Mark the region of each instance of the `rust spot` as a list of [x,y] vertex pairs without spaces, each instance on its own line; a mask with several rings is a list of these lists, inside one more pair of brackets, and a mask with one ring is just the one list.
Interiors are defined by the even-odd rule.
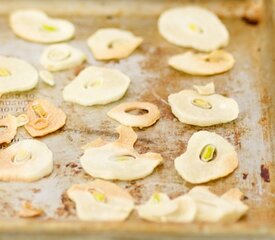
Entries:
[[129,192],[139,203],[142,197],[142,192],[141,190],[143,186],[139,184],[135,184],[137,185],[132,185],[129,190]]
[[41,191],[41,189],[33,188],[32,191],[34,193],[42,192]]
[[261,98],[261,102],[263,105],[267,105],[269,102],[270,104],[271,98],[268,93],[269,93],[269,90],[265,88],[264,90],[263,88],[263,93]]
[[262,179],[266,182],[270,182],[270,178],[269,171],[268,167],[267,167],[262,164],[261,167],[261,175]]
[[78,174],[82,172],[81,170],[74,170],[74,174]]
[[246,180],[248,175],[247,173],[244,173],[242,174],[243,178],[242,176],[243,180]]
[[184,194],[184,192],[182,191],[177,191],[179,192],[174,192],[170,194],[169,195],[170,198],[173,199],[174,199]]
[[266,116],[262,116],[258,122],[259,124],[263,126],[267,125],[268,121],[267,117]]
[[139,139],[135,144],[135,149],[141,154],[143,154],[149,151],[150,149],[150,147],[151,141],[147,139],[142,138],[144,139]]
[[5,202],[2,204],[2,209],[6,210],[5,211],[5,212],[9,212],[12,218],[13,217],[17,215],[17,212],[13,209],[13,205],[12,207],[9,203]]
[[56,210],[56,213],[59,217],[64,216],[74,215],[75,213],[74,203],[71,201],[66,193],[63,193],[61,196],[61,198],[62,206],[60,207]]
[[269,90],[265,88],[264,88],[261,93],[262,114],[262,115],[258,122],[262,127],[263,129],[263,135],[265,140],[268,140],[270,136],[270,111],[268,107],[266,106],[269,106],[271,102],[271,97],[269,94]]
[[242,146],[241,141],[242,136],[247,132],[247,129],[245,127],[237,126],[236,125],[235,121],[234,124],[234,145],[238,147],[240,150]]
[[55,167],[58,169],[60,169],[61,165],[59,164],[55,164]]
[[73,139],[71,135],[68,135],[66,136],[69,141],[72,142],[73,142]]
[[66,164],[65,167],[75,168],[78,167],[78,164],[74,162],[70,162]]
[[240,137],[241,139],[241,134],[239,129],[236,127],[234,129],[234,134],[235,132],[234,137],[235,146],[239,146],[237,147],[241,148],[241,141]]

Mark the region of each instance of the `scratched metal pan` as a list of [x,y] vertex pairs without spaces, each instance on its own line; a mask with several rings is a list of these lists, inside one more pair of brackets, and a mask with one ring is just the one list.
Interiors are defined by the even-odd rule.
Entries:
[[[128,1],[124,0],[112,1],[34,1],[0,0],[0,54],[25,59],[40,69],[39,58],[45,46],[24,41],[16,37],[9,28],[8,15],[13,9],[28,8],[36,8],[44,10],[52,16],[62,17],[73,22],[76,27],[76,36],[70,43],[83,50],[88,56],[88,63],[80,67],[55,74],[57,86],[53,87],[48,86],[41,82],[36,89],[25,93],[13,93],[2,96],[0,100],[0,115],[19,114],[23,112],[27,103],[35,98],[46,98],[51,100],[66,112],[68,119],[65,127],[55,133],[39,139],[47,144],[54,154],[54,171],[50,176],[34,183],[0,183],[0,239],[120,239],[174,239],[207,238],[228,239],[233,238],[270,239],[275,236],[275,165],[274,161],[275,137],[275,104],[273,34],[274,26],[272,20],[273,1],[262,1],[262,20],[256,25],[242,19],[251,3],[247,1],[228,0],[222,1],[171,1],[165,0],[143,1]],[[142,130],[136,129],[138,136],[136,147],[139,152],[153,151],[161,153],[164,159],[163,164],[150,176],[140,180],[128,182],[116,182],[131,193],[137,203],[143,203],[156,190],[167,192],[172,198],[185,193],[193,186],[187,183],[176,173],[173,163],[174,159],[185,151],[187,142],[191,135],[202,128],[182,124],[173,116],[167,103],[167,96],[182,89],[191,88],[193,84],[203,84],[214,81],[218,93],[237,99],[240,106],[240,116],[235,122],[203,128],[210,131],[214,131],[229,140],[235,147],[239,155],[240,167],[228,177],[207,184],[217,193],[221,193],[233,187],[239,187],[245,194],[245,203],[251,207],[248,214],[238,222],[230,225],[214,224],[156,224],[140,220],[134,212],[125,223],[101,223],[81,222],[76,218],[74,206],[64,193],[73,183],[85,183],[93,178],[85,174],[79,163],[79,158],[83,152],[79,148],[86,143],[100,136],[109,141],[116,139],[115,127],[119,124],[106,116],[107,111],[119,103],[132,100],[147,101],[157,104],[161,111],[161,119],[152,127]],[[235,56],[236,64],[230,72],[210,77],[198,77],[186,75],[168,67],[167,59],[174,54],[180,53],[185,50],[168,43],[157,32],[157,19],[162,10],[175,6],[180,6],[189,3],[204,6],[214,11],[220,16],[230,32],[230,44],[225,48]],[[125,97],[118,102],[104,106],[86,107],[64,102],[61,95],[62,89],[87,65],[107,66],[119,69],[131,77],[131,85]],[[144,42],[134,54],[125,60],[105,62],[99,62],[94,59],[87,46],[86,39],[96,30],[102,27],[117,27],[129,30],[144,38]],[[36,206],[43,208],[47,214],[43,217],[30,220],[23,220],[18,217],[17,213],[22,203],[28,199]],[[17,135],[15,141],[31,137],[22,128]]]

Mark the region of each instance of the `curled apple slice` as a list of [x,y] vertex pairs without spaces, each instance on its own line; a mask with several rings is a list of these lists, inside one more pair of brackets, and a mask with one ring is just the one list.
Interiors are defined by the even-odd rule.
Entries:
[[203,222],[212,222],[227,223],[231,223],[235,222],[241,218],[248,210],[248,206],[244,204],[241,200],[242,195],[239,189],[231,189],[220,197],[209,191],[208,187],[198,186],[190,190],[188,194],[196,203],[197,207],[196,221]]
[[[154,124],[160,117],[160,113],[156,105],[152,104],[148,102],[126,102],[128,103],[123,103],[115,107],[108,112],[107,115],[112,118],[116,120],[122,124],[126,126],[143,128],[144,127],[148,127]],[[131,112],[129,112],[134,110],[140,111],[144,111],[146,113],[136,114],[131,114]]]
[[145,204],[137,206],[137,210],[140,217],[149,221],[158,222],[169,222],[184,223],[191,222],[195,219],[196,213],[196,205],[192,198],[187,195],[180,196],[175,199],[171,200],[166,194],[162,193],[155,192],[151,197]]
[[92,176],[104,179],[115,180],[132,180],[142,178],[147,176],[151,174],[155,168],[161,163],[162,159],[161,155],[156,153],[150,153],[140,154],[135,151],[133,147],[137,139],[137,134],[129,127],[121,126],[117,128],[117,130],[120,136],[115,142],[111,143],[105,143],[101,140],[95,140],[94,142],[87,145],[86,146],[84,154],[80,159],[81,164],[85,172]]
[[101,180],[95,180],[89,183],[81,184],[76,184],[71,187],[67,192],[69,198],[75,202],[77,215],[81,220],[90,221],[123,221],[127,218],[134,208],[134,201],[130,195],[125,191],[113,183]]

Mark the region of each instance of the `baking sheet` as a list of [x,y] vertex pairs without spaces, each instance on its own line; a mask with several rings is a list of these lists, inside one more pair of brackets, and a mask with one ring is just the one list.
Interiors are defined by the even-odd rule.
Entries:
[[[263,21],[257,25],[248,24],[240,18],[247,7],[248,1],[229,0],[225,1],[167,1],[163,0],[147,1],[70,1],[11,1],[1,0],[0,5],[0,54],[25,59],[41,70],[39,58],[45,46],[24,41],[14,36],[8,25],[8,13],[14,9],[31,7],[46,10],[50,15],[63,17],[73,22],[76,27],[76,37],[70,43],[84,51],[88,56],[88,63],[70,70],[54,74],[57,85],[53,88],[40,82],[36,89],[25,93],[13,93],[2,96],[0,100],[0,116],[3,117],[9,113],[18,115],[23,112],[28,102],[39,97],[50,99],[67,113],[68,119],[65,127],[53,134],[39,139],[47,144],[54,154],[54,172],[48,177],[34,183],[0,183],[0,239],[62,238],[83,239],[160,239],[180,239],[194,237],[238,237],[250,235],[255,238],[270,238],[275,235],[275,193],[274,132],[275,92],[273,80],[274,69],[272,9],[272,2],[267,0],[263,6]],[[106,140],[111,141],[118,137],[114,129],[119,125],[105,114],[113,107],[122,102],[135,100],[152,102],[160,107],[161,119],[153,126],[143,130],[135,129],[138,135],[136,149],[141,153],[149,151],[160,152],[164,159],[163,164],[155,170],[153,174],[144,179],[128,182],[115,182],[131,193],[138,203],[144,203],[155,190],[167,192],[172,198],[188,191],[193,185],[187,183],[177,174],[172,161],[185,151],[188,140],[194,132],[203,129],[216,132],[234,144],[239,155],[240,167],[228,177],[206,184],[218,193],[222,193],[232,187],[239,187],[244,193],[246,197],[245,203],[251,207],[248,213],[240,222],[231,225],[211,224],[161,224],[149,223],[138,218],[135,212],[125,223],[85,223],[77,220],[73,206],[64,193],[72,184],[85,182],[93,179],[84,173],[79,163],[82,152],[79,147],[100,136]],[[199,77],[186,75],[168,67],[167,60],[170,56],[185,51],[167,42],[157,32],[157,18],[161,11],[170,7],[182,5],[190,2],[208,7],[223,17],[223,21],[229,30],[231,39],[227,49],[235,56],[236,64],[230,72],[210,77]],[[167,103],[168,95],[186,88],[192,88],[192,84],[205,84],[214,81],[217,93],[235,98],[240,106],[240,116],[235,122],[204,128],[185,125],[175,119]],[[118,102],[104,106],[86,107],[64,102],[62,98],[62,90],[79,72],[83,68],[89,65],[112,67],[119,69],[131,78],[131,85],[125,97]],[[144,38],[143,45],[130,57],[121,61],[99,62],[94,59],[86,44],[86,39],[96,30],[102,27],[117,27],[129,30]],[[32,220],[22,220],[17,217],[17,212],[26,199],[47,211],[45,217]],[[21,128],[16,137],[15,141],[31,137]],[[263,169],[268,169],[270,176],[270,182],[263,174]]]

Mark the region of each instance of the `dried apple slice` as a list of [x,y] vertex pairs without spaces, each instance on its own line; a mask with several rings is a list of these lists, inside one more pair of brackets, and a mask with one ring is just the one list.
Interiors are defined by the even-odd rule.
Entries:
[[10,143],[15,136],[16,135],[17,125],[17,121],[16,117],[12,116],[13,115],[9,115],[4,118],[0,120],[0,144],[5,143]]
[[[156,105],[152,104],[148,102],[129,102],[127,103],[123,103],[115,107],[108,112],[107,115],[112,118],[124,125],[126,126],[143,128],[144,127],[148,127],[154,124],[160,117],[160,113]],[[131,114],[130,111],[135,110],[145,111],[145,113],[137,114],[139,115]]]
[[81,164],[85,172],[94,177],[110,180],[130,180],[139,179],[147,176],[151,174],[155,168],[161,163],[162,159],[160,154],[150,152],[145,154],[140,154],[135,151],[133,147],[137,139],[137,135],[130,127],[126,127],[121,125],[116,129],[120,136],[115,142],[106,144],[100,140],[95,140],[94,144],[89,143],[86,147],[84,154],[80,159]]
[[213,75],[225,72],[229,70],[234,66],[235,60],[231,54],[223,50],[216,50],[210,53],[201,53],[190,51],[186,52],[186,53],[173,56],[168,60],[168,64],[172,67],[180,71],[193,75],[199,75],[206,76]]
[[95,180],[89,183],[81,184],[76,184],[71,187],[67,192],[69,198],[75,202],[76,206],[77,215],[81,220],[90,221],[123,221],[127,218],[134,208],[134,201],[132,197],[124,190],[120,188],[120,187],[113,183],[101,180]]
[[13,12],[10,16],[10,25],[14,33],[18,36],[28,41],[42,43],[53,43],[65,41],[71,39],[75,33],[75,29],[73,24],[66,20],[48,17],[44,12],[37,10],[25,9],[27,10],[18,10]]
[[38,81],[38,74],[36,70],[33,66],[26,62],[22,60],[15,58],[0,56],[0,96],[3,94],[11,92],[27,91],[33,88],[37,85]]
[[54,132],[64,126],[66,121],[66,116],[64,112],[60,109],[56,107],[51,103],[48,101],[44,99],[38,99],[33,101],[28,105],[26,113],[29,119],[29,122],[25,125],[24,126],[28,132],[32,137],[38,137],[46,135],[50,133]]
[[58,71],[69,69],[80,65],[84,62],[86,61],[86,56],[83,52],[76,48],[68,44],[55,44],[45,48],[45,49],[42,54],[40,61],[41,65],[48,70],[53,72]]
[[5,181],[10,182],[15,181],[28,182],[32,182],[40,179],[48,175],[52,172],[53,168],[53,156],[52,152],[48,149],[47,145],[42,142],[31,139],[20,141],[8,147],[0,152],[0,181]]
[[185,181],[195,184],[203,183],[223,177],[227,176],[235,170],[238,166],[238,157],[236,152],[231,144],[226,140],[222,137],[214,133],[206,131],[199,131],[192,135],[188,143],[186,152],[180,156],[175,159],[175,167],[177,171]]
[[87,41],[88,45],[92,51],[94,56],[98,60],[102,60],[119,59],[126,58],[142,43],[143,39],[139,37],[134,36],[131,32],[124,30],[113,28],[104,28],[96,31]]
[[101,105],[107,104],[118,100],[123,97],[129,86],[130,82],[129,77],[125,75],[121,72],[119,70],[100,67],[91,66],[86,68],[68,85],[64,88],[63,95],[64,100],[69,102],[73,102],[84,106]]
[[202,85],[193,85],[193,88],[201,95],[211,95],[215,93],[215,86],[213,82],[208,83],[210,84]]
[[194,125],[199,126],[210,126],[218,124],[225,123],[235,120],[238,116],[239,112],[239,108],[237,103],[234,99],[230,98],[217,94],[207,95],[209,96],[202,95],[193,90],[183,90],[177,93],[169,95],[168,100],[172,110],[173,114],[182,122],[186,124]]
[[29,119],[27,115],[25,114],[20,114],[20,115],[16,117],[17,123],[17,127],[21,127],[28,123],[29,121]]
[[48,85],[50,86],[54,86],[55,84],[54,76],[49,72],[44,70],[41,70],[39,73],[39,75],[42,81]]
[[239,189],[231,189],[227,192],[221,197],[218,196],[209,191],[208,187],[200,186],[192,188],[188,194],[196,203],[197,208],[196,221],[205,222],[233,223],[240,219],[248,210],[248,206],[243,203],[240,199],[240,193]]
[[151,197],[145,204],[137,206],[138,216],[149,221],[158,222],[169,222],[184,223],[191,222],[195,219],[196,213],[196,205],[192,198],[187,195],[180,196],[173,200],[171,200],[165,193],[159,193],[155,192]]
[[162,13],[158,21],[158,28],[161,35],[168,41],[176,45],[184,47],[190,47],[202,51],[212,51],[227,45],[229,41],[229,36],[228,32],[226,28],[216,15],[208,10],[203,8],[192,6],[188,6],[184,7],[169,9]]

